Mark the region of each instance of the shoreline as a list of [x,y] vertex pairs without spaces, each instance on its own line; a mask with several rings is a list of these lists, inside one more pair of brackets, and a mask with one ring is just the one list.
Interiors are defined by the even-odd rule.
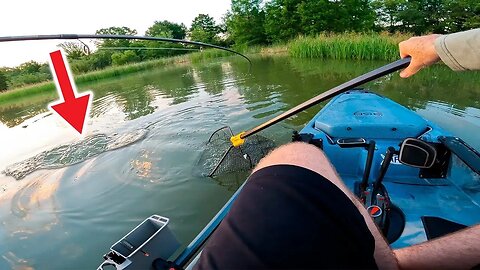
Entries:
[[[398,58],[397,46],[398,42],[409,37],[408,35],[401,34],[369,33],[371,34],[344,33],[342,34],[323,34],[311,37],[306,37],[300,36],[284,44],[274,44],[266,46],[254,46],[238,50],[248,56],[268,56],[285,54],[293,58],[363,60],[385,60],[389,61]],[[99,81],[122,75],[131,74],[155,68],[164,67],[170,65],[178,66],[197,63],[208,60],[234,56],[230,53],[213,49],[208,49],[203,51],[178,56],[163,58],[119,66],[111,66],[101,70],[75,75],[75,84],[80,85],[95,81]],[[53,81],[47,81],[40,83],[26,86],[19,88],[3,91],[0,95],[0,105],[23,97],[56,90]]]

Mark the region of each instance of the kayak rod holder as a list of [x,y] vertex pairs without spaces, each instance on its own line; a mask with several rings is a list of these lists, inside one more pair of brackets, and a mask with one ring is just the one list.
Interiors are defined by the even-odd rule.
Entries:
[[363,178],[361,183],[361,187],[360,187],[362,191],[365,191],[368,186],[368,181],[370,174],[371,169],[373,161],[374,153],[376,145],[375,141],[371,140],[368,145],[367,150],[367,158],[364,171]]
[[374,183],[372,192],[372,196],[376,196],[375,195],[383,180],[390,164],[393,156],[396,151],[393,147],[389,146],[387,150],[386,154],[381,165],[379,174],[375,182]]

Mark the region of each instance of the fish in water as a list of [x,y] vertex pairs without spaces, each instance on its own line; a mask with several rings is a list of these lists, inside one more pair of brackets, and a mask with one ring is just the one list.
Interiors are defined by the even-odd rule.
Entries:
[[104,152],[113,150],[130,145],[144,138],[149,130],[146,129],[140,129],[120,135],[116,133],[111,135],[99,134],[91,135],[80,141],[69,144],[62,145],[40,153],[23,161],[8,166],[2,173],[8,176],[12,176],[18,181],[34,171],[42,169],[53,169],[60,168],[76,164],[98,155]]

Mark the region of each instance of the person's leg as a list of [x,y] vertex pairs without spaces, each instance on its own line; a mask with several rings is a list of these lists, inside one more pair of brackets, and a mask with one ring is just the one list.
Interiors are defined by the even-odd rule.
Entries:
[[400,249],[395,250],[395,254],[398,259],[401,269],[476,269],[480,269],[480,224],[458,231],[442,237],[419,244]]
[[203,250],[197,269],[213,269],[310,268],[374,268],[378,266],[382,268],[396,268],[395,260],[390,250],[366,212],[341,181],[323,153],[314,146],[301,143],[292,143],[275,150],[261,161],[248,180],[226,216]]
[[259,162],[253,172],[258,171],[265,167],[282,164],[299,166],[313,171],[321,175],[331,182],[347,195],[357,208],[362,215],[370,231],[375,239],[375,251],[374,255],[379,269],[387,269],[398,268],[397,262],[392,250],[364,207],[356,197],[345,185],[323,152],[318,148],[312,145],[304,143],[297,142],[285,145],[278,148],[273,151]]

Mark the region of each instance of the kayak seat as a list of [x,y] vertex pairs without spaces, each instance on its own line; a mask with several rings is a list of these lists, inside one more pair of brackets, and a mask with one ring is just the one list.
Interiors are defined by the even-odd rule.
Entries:
[[335,98],[317,114],[314,125],[314,129],[321,130],[333,138],[356,138],[397,139],[401,140],[408,137],[417,137],[423,133],[428,129],[427,121],[415,113],[389,99],[367,91],[361,90],[353,90],[340,95]]

